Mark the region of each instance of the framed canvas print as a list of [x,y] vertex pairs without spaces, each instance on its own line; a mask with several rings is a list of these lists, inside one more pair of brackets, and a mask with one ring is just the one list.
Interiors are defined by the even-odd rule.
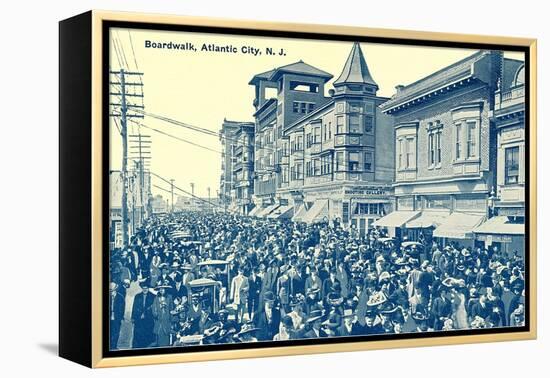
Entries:
[[302,25],[93,11],[60,22],[60,356],[91,367],[112,366],[527,339],[536,337],[536,40],[319,25]]

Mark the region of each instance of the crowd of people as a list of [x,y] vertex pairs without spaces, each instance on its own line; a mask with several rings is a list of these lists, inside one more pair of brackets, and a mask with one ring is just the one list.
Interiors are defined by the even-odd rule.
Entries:
[[[133,331],[130,348],[140,348],[282,340],[418,332],[445,331],[525,325],[524,262],[523,253],[505,254],[495,248],[462,247],[454,243],[444,246],[422,237],[419,243],[408,243],[388,237],[384,230],[373,228],[363,237],[353,228],[347,229],[335,222],[310,225],[283,220],[261,219],[221,213],[183,212],[150,217],[133,237],[128,247],[110,250],[110,322],[111,348],[116,350],[125,313],[129,313]],[[139,288],[138,294],[129,292],[132,285]]]

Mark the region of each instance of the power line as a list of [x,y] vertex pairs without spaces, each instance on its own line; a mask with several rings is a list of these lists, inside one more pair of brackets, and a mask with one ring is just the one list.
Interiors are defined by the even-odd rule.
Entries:
[[212,206],[214,206],[222,208],[223,207],[219,205],[211,202],[195,195],[185,190],[178,187],[170,181],[157,174],[154,172],[150,171],[150,175],[151,174],[160,179],[174,188],[198,200],[208,204]]
[[174,139],[194,146],[220,154],[222,154],[222,152],[206,146],[190,141],[185,139],[157,129],[146,125],[140,122],[134,121],[136,120],[132,120],[130,121],[141,127],[143,127],[156,132],[163,135]]
[[[219,137],[219,133],[208,129],[193,125],[164,116],[148,112],[140,109],[135,109],[136,112],[147,116],[161,120],[174,125],[202,133],[211,136]],[[246,148],[248,146],[241,140],[234,138],[229,137],[224,135],[223,138],[232,142],[237,145],[241,145]],[[275,148],[265,146],[263,147],[257,147],[259,148],[271,151],[271,152],[275,152],[278,150]]]

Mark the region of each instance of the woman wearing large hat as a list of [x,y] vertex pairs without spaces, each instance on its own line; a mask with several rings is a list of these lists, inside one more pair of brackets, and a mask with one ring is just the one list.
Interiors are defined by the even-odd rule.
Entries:
[[236,339],[240,342],[254,342],[258,341],[256,337],[255,338],[255,333],[260,329],[256,327],[255,327],[253,322],[248,322],[243,325],[241,329],[234,337]]

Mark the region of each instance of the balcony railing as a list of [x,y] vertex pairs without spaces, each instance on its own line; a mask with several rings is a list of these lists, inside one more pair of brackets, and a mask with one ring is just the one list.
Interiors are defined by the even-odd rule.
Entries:
[[495,110],[503,109],[517,104],[524,103],[525,97],[525,90],[524,85],[520,85],[515,87],[510,90],[502,92],[503,91],[497,91],[495,95]]

